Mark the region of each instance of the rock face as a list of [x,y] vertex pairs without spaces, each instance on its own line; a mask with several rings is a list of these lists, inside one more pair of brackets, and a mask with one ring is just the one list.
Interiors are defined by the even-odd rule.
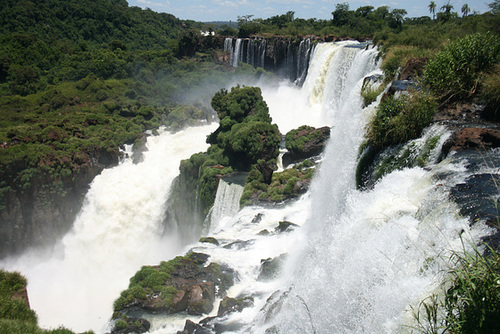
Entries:
[[449,140],[445,144],[443,148],[443,154],[446,154],[450,151],[473,149],[485,150],[500,147],[500,130],[489,128],[470,127],[468,128],[464,128],[455,132]]
[[316,128],[308,126],[302,126],[297,129],[292,130],[285,135],[285,145],[289,153],[291,160],[295,161],[312,157],[319,154],[323,151],[326,144],[330,136],[330,128],[328,127]]
[[[8,184],[8,191],[1,193],[0,208],[0,258],[23,251],[26,247],[49,244],[66,233],[71,226],[83,203],[84,198],[92,179],[105,168],[118,164],[119,158],[119,150],[111,152],[106,151],[100,152],[94,152],[93,156],[81,160],[75,159],[72,163],[78,166],[78,171],[64,177],[56,184],[51,176],[43,172],[34,173],[28,181],[21,186],[13,178],[11,185],[8,176],[4,179]],[[2,175],[9,173],[15,175],[16,170],[23,170],[25,166],[9,166],[13,171],[4,170]]]

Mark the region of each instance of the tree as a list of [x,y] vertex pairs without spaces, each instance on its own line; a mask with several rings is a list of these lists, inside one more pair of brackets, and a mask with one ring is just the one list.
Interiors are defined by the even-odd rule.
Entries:
[[433,1],[432,0],[428,6],[429,10],[432,15],[434,21],[435,17],[436,3]]
[[336,4],[336,8],[334,12],[332,12],[333,18],[333,22],[335,26],[341,26],[346,25],[351,22],[350,21],[351,12],[350,12],[348,3],[338,3],[340,4]]
[[487,5],[491,8],[491,12],[494,14],[500,14],[500,0],[496,0],[491,3],[490,3]]
[[467,15],[470,13],[470,9],[468,5],[469,4],[464,4],[461,9],[461,11],[463,15],[463,17],[469,16]]
[[375,8],[372,6],[362,6],[364,7],[359,7],[356,11],[356,13],[358,16],[365,17]]
[[390,11],[388,6],[382,6],[375,9],[374,14],[377,18],[384,20],[389,16]]
[[[442,20],[441,21],[445,22],[451,19],[453,15],[452,12],[451,12],[454,7],[449,1],[447,3],[440,8],[441,12],[442,13],[438,13],[438,19]],[[455,15],[456,17],[456,12]]]

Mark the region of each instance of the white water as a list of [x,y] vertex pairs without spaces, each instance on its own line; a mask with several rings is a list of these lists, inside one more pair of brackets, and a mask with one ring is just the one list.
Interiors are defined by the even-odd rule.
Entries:
[[155,264],[178,254],[186,243],[173,231],[162,237],[165,206],[172,181],[179,172],[179,162],[193,154],[207,149],[206,136],[217,128],[217,123],[209,126],[195,127],[173,134],[165,132],[158,136],[149,137],[143,162],[136,165],[129,160],[114,168],[105,170],[95,178],[86,197],[83,209],[76,220],[73,228],[51,254],[29,251],[19,259],[7,259],[2,265],[11,270],[18,270],[27,276],[30,304],[37,313],[40,327],[51,328],[63,325],[76,331],[101,330],[112,314],[112,303],[128,285],[129,278],[144,264]]
[[[366,122],[373,112],[373,107],[362,109],[359,94],[363,78],[377,71],[376,50],[344,47],[352,43],[319,44],[314,51],[307,76],[302,89],[284,82],[280,87],[262,89],[273,119],[284,133],[301,125],[332,126],[332,134],[319,172],[309,192],[293,204],[280,208],[247,207],[237,213],[222,206],[219,218],[215,218],[207,235],[217,238],[221,246],[197,243],[189,245],[189,249],[209,254],[210,261],[228,264],[237,274],[236,284],[227,292],[230,297],[254,296],[255,306],[229,316],[225,323],[242,325],[235,333],[261,333],[273,326],[282,333],[401,333],[411,321],[411,308],[436,289],[446,268],[445,260],[451,250],[461,250],[460,234],[472,240],[485,233],[479,224],[471,232],[466,220],[458,216],[456,207],[447,201],[446,189],[448,185],[437,179],[438,172],[463,173],[462,167],[443,162],[429,170],[417,168],[394,172],[386,176],[371,191],[359,192],[354,187],[355,165]],[[117,195],[109,197],[127,199],[110,209],[110,214],[84,228],[75,223],[75,232],[64,238],[62,258],[53,258],[37,265],[26,256],[18,262],[17,269],[27,275],[30,283],[30,297],[43,325],[54,326],[60,324],[82,330],[99,327],[111,314],[111,304],[141,264],[152,264],[172,258],[182,248],[157,243],[161,230],[158,224],[150,221],[160,221],[161,213],[147,218],[154,210],[146,209],[146,202],[154,201],[161,191],[151,184],[153,190],[139,202],[129,203],[146,188],[143,182],[133,182],[136,171],[119,177],[119,183],[130,183],[130,188],[119,190]],[[289,253],[282,276],[267,282],[257,281],[262,259],[272,258]],[[152,333],[175,333],[182,328],[185,319],[183,315],[152,318]],[[137,231],[133,218],[114,224],[109,222],[116,212],[131,217],[143,208],[145,229]],[[300,226],[291,232],[281,233],[274,231],[280,221],[290,221]],[[190,150],[182,157],[204,150],[204,136],[199,148],[193,148],[193,134],[177,146],[188,145]],[[111,175],[124,166],[120,166],[103,174],[106,179],[104,188],[111,188]],[[166,148],[157,151],[150,146],[144,164]],[[95,211],[101,211],[101,207],[109,198],[96,200]],[[99,231],[102,224],[112,227],[103,234]],[[141,258],[142,249],[147,249],[151,257]],[[115,240],[103,242],[103,235]],[[175,146],[169,137],[167,147]],[[276,291],[282,291],[275,297],[268,299]],[[235,242],[234,246],[227,248],[221,247]],[[157,207],[166,203],[163,197]],[[104,275],[93,275],[104,270]],[[40,300],[35,306],[33,298]]]
[[222,179],[219,182],[217,189],[216,197],[214,201],[214,204],[209,214],[209,221],[216,223],[220,222],[223,218],[230,218],[237,214],[240,208],[240,199],[243,192],[243,186],[235,183],[229,183]]

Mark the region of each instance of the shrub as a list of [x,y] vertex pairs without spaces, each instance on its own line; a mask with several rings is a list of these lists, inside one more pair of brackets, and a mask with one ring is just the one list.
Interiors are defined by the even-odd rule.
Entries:
[[481,91],[481,95],[482,99],[486,105],[487,112],[494,117],[500,116],[500,64],[496,64],[493,71],[487,74],[484,79]]
[[410,96],[404,95],[399,98],[390,96],[383,100],[379,106],[376,114],[369,124],[367,130],[368,144],[376,148],[382,148],[387,146],[406,142],[411,139],[417,138],[425,127],[429,125],[436,110],[437,104],[435,100],[430,94],[423,92],[414,92]]
[[500,39],[496,36],[490,33],[484,34],[479,33],[466,36],[454,42],[431,58],[425,69],[424,75],[426,81],[438,97],[443,98],[466,98],[471,96],[476,92],[483,73],[489,69],[500,60]]

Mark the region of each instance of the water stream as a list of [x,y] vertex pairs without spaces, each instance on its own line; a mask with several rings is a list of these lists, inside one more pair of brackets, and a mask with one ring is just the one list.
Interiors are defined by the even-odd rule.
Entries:
[[[298,200],[285,206],[270,207],[250,206],[239,211],[233,206],[242,189],[223,181],[206,235],[217,239],[221,245],[181,241],[174,232],[165,236],[162,232],[162,215],[169,187],[181,159],[206,149],[205,136],[216,128],[211,126],[190,129],[174,135],[166,133],[149,139],[144,163],[136,165],[128,162],[102,173],[93,183],[84,208],[70,233],[62,241],[59,252],[55,252],[45,259],[39,254],[30,253],[8,264],[9,268],[19,270],[28,277],[30,301],[37,312],[42,326],[53,327],[62,324],[75,330],[101,330],[111,315],[112,302],[127,285],[129,277],[144,264],[153,264],[190,250],[210,254],[210,261],[224,263],[236,271],[236,284],[227,292],[230,297],[253,296],[254,306],[232,314],[222,322],[235,333],[263,333],[271,327],[278,333],[401,333],[412,321],[411,308],[436,289],[442,279],[449,252],[462,248],[462,239],[475,240],[488,232],[480,223],[470,230],[467,220],[457,214],[457,207],[448,200],[447,191],[454,178],[440,179],[440,175],[460,174],[465,172],[459,162],[444,161],[426,168],[409,168],[387,174],[369,192],[355,189],[355,169],[365,125],[374,111],[374,104],[363,109],[360,94],[363,78],[379,72],[376,49],[354,42],[318,44],[312,52],[308,73],[301,88],[285,81],[278,87],[261,87],[273,120],[284,133],[303,124],[332,127],[331,136],[319,169],[309,191]],[[151,318],[151,334],[175,333],[182,328],[187,314]],[[259,279],[262,260],[276,257],[288,253],[281,276],[270,280]],[[278,232],[277,227],[282,220],[292,222],[298,226],[287,232]]]

